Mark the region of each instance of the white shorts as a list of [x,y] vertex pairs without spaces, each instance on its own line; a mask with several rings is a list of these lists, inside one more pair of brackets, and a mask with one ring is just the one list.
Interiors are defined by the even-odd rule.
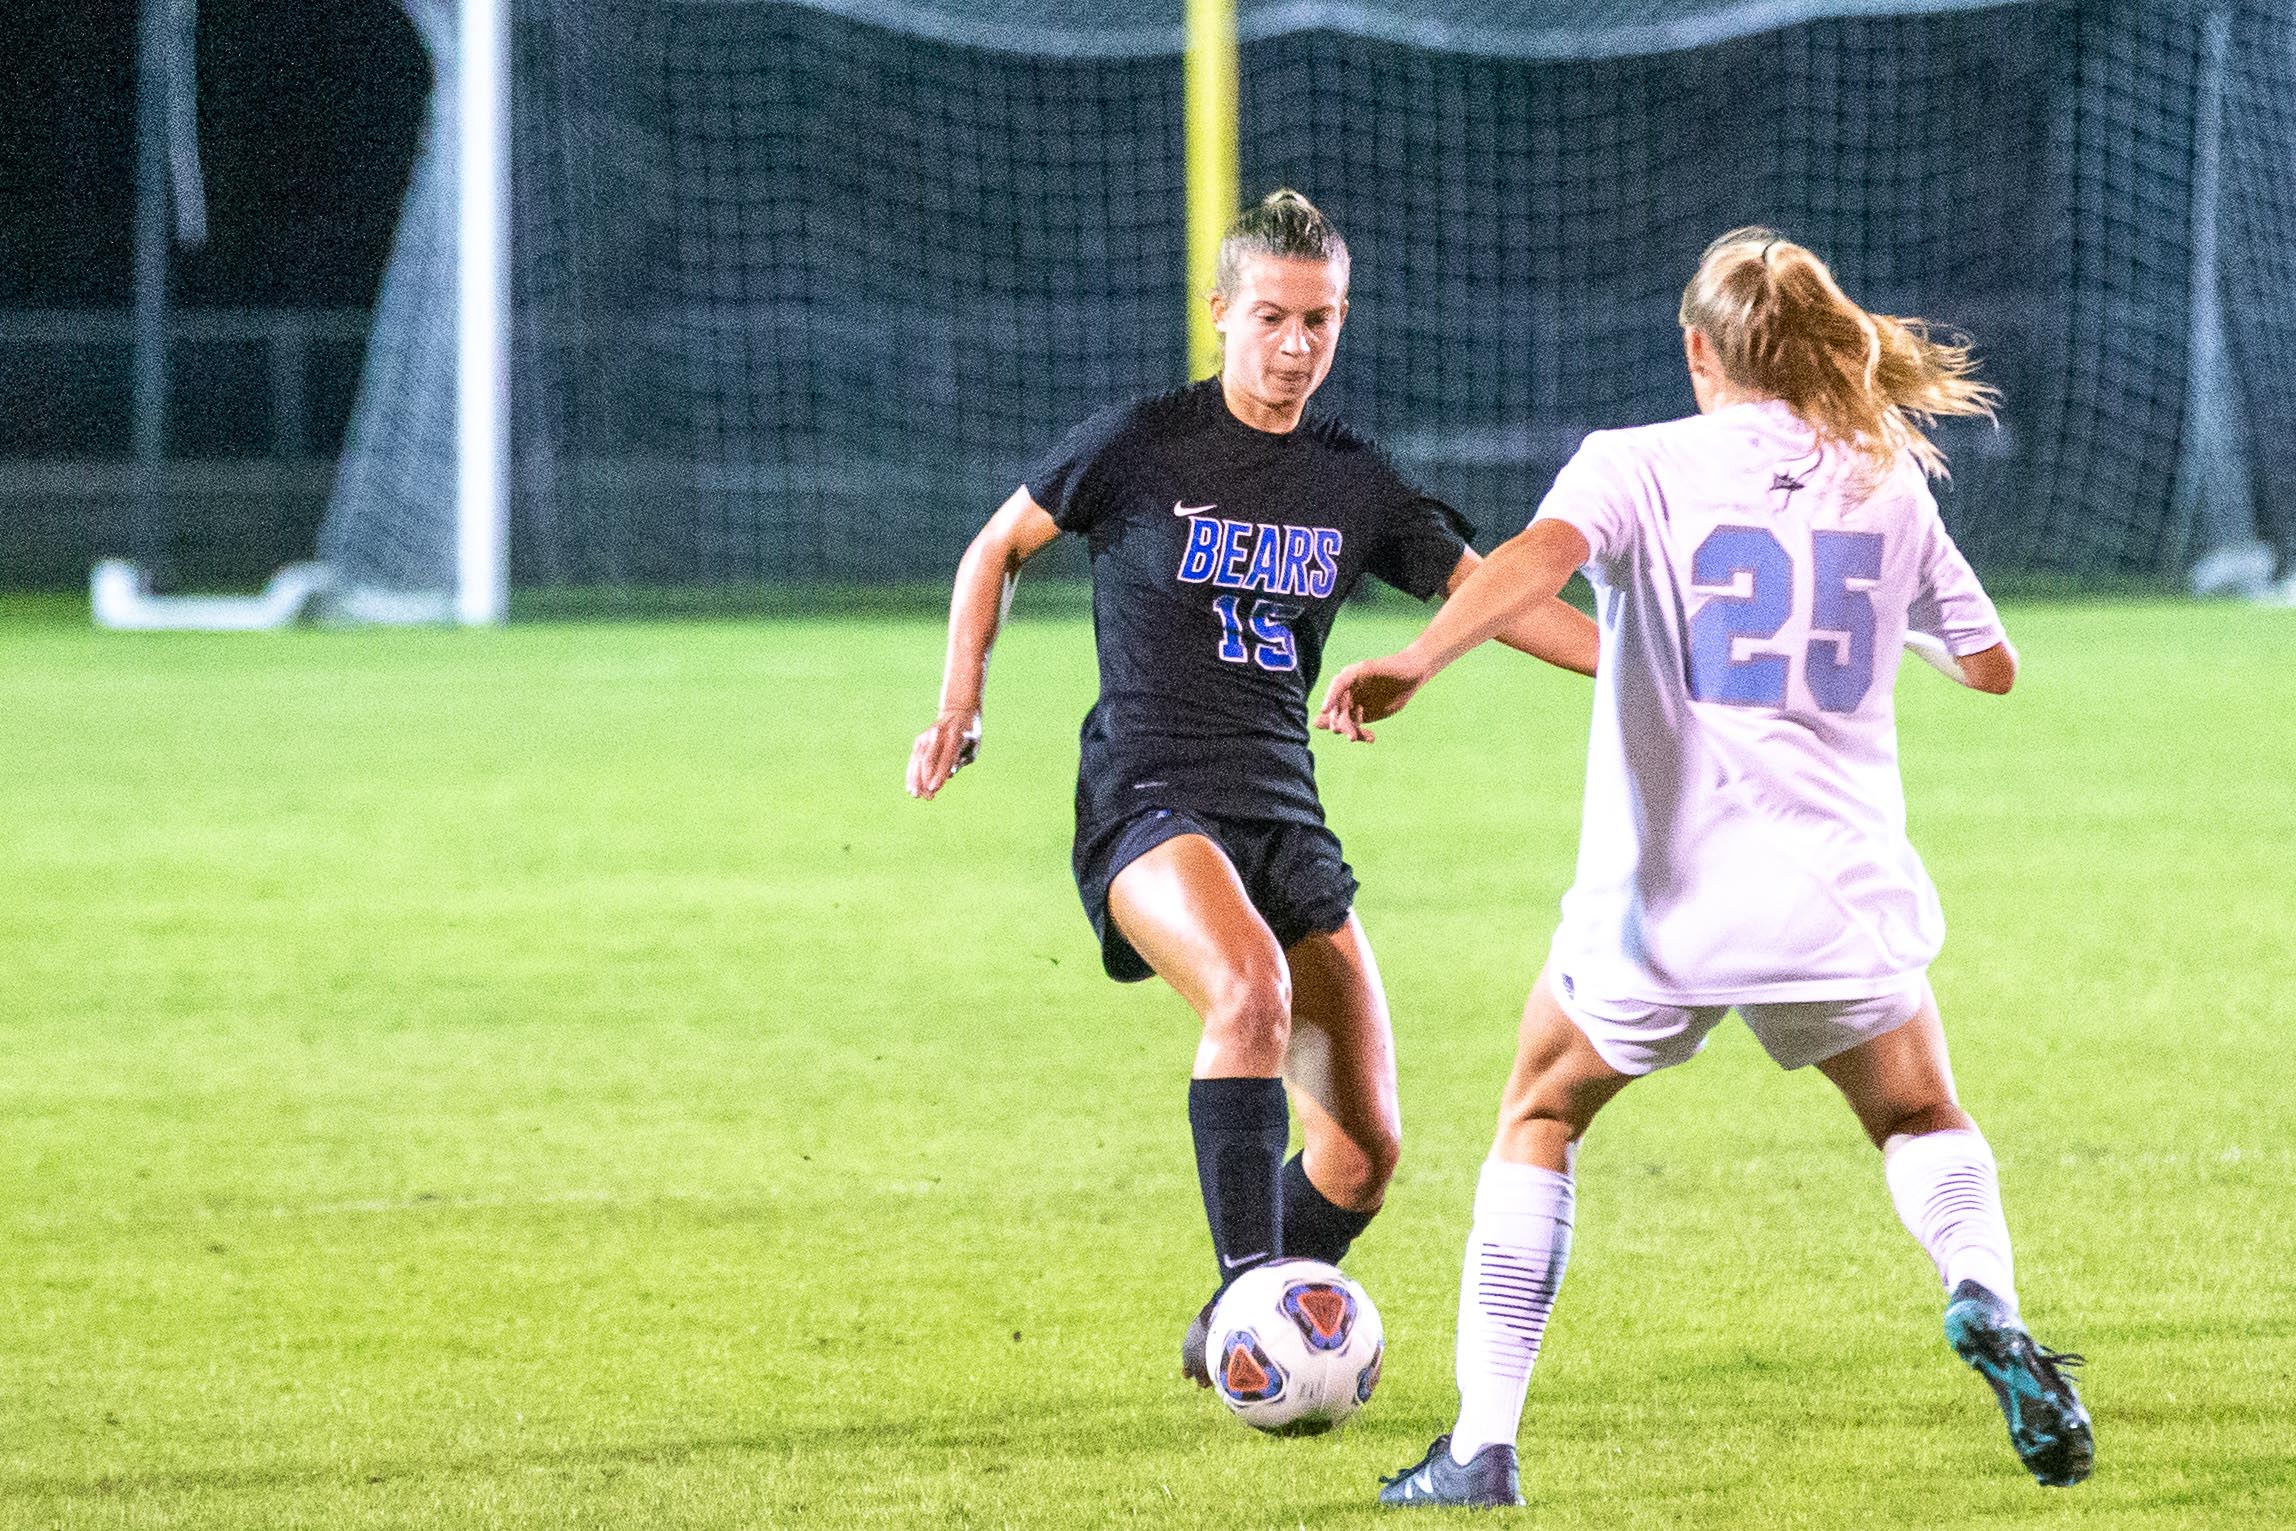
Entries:
[[1564,1012],[1611,1068],[1628,1075],[1642,1075],[1683,1062],[1701,1051],[1712,1031],[1734,1007],[1775,1062],[1788,1070],[1816,1064],[1891,1030],[1913,1018],[1933,997],[1924,971],[1886,993],[1862,998],[1686,1006],[1639,1000],[1606,1000],[1588,994],[1559,972],[1553,974],[1552,990]]

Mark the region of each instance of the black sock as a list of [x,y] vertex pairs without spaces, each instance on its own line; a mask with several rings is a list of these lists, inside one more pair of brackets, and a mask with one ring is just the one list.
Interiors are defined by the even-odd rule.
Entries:
[[1282,1253],[1282,1161],[1288,1135],[1287,1107],[1282,1081],[1276,1078],[1215,1078],[1190,1081],[1189,1113],[1201,1191],[1223,1287],[1235,1276]]
[[1309,1180],[1304,1167],[1304,1155],[1294,1155],[1282,1168],[1282,1249],[1286,1256],[1310,1258],[1337,1265],[1377,1212],[1357,1212],[1342,1208],[1325,1197]]

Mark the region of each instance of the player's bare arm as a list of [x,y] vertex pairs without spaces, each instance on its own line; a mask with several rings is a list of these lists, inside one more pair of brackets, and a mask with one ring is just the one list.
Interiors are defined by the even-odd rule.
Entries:
[[[1499,642],[1524,654],[1589,678],[1596,673],[1600,632],[1593,620],[1558,597],[1532,606],[1524,615],[1494,635]],[[1471,548],[1464,553],[1449,578],[1444,592],[1446,600],[1455,595],[1483,561]]]
[[1972,689],[1995,695],[2005,695],[2011,690],[2017,674],[2018,660],[2014,645],[2004,642],[1959,658],[1957,662],[1963,672],[1963,683]]
[[1362,743],[1376,738],[1366,725],[1396,715],[1424,683],[1470,649],[1514,627],[1555,600],[1570,576],[1590,555],[1589,545],[1578,529],[1558,520],[1540,520],[1498,548],[1463,580],[1419,636],[1398,654],[1350,665],[1333,679],[1316,721],[1318,726]]
[[1954,656],[1941,640],[1927,633],[1909,632],[1905,641],[1906,649],[1961,685],[1987,694],[2004,695],[2013,687],[2018,671],[2019,659],[2013,644],[2005,641],[1967,655]]
[[1016,489],[975,537],[960,562],[952,592],[947,649],[937,719],[916,740],[908,763],[906,789],[913,798],[929,799],[977,753],[981,730],[980,710],[989,656],[1024,564],[1059,535],[1056,524],[1023,487]]

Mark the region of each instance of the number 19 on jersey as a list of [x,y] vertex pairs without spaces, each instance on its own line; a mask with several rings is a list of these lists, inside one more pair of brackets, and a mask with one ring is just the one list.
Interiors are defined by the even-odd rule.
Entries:
[[1283,673],[1297,669],[1298,662],[1297,645],[1288,623],[1300,613],[1300,606],[1267,599],[1255,600],[1247,613],[1242,611],[1237,594],[1222,594],[1211,603],[1222,621],[1222,639],[1218,653],[1222,661],[1239,664],[1251,662],[1266,670]]

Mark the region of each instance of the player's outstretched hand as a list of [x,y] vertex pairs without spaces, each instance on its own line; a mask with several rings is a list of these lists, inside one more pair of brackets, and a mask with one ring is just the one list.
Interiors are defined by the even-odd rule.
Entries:
[[1347,665],[1332,681],[1316,720],[1317,726],[1360,742],[1373,742],[1376,736],[1367,725],[1393,716],[1402,710],[1427,678],[1397,655]]
[[957,771],[977,758],[981,735],[981,719],[978,711],[944,711],[916,738],[908,764],[906,790],[914,798],[931,799]]

